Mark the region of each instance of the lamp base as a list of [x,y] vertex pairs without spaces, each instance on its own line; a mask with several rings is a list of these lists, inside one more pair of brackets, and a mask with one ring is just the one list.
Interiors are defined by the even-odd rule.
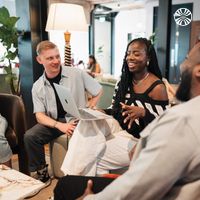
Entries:
[[71,66],[71,50],[70,41],[71,33],[67,31],[64,33],[65,41],[65,49],[64,58],[64,62],[65,66]]
[[65,44],[65,48],[64,61],[65,66],[71,66],[71,48],[70,44]]

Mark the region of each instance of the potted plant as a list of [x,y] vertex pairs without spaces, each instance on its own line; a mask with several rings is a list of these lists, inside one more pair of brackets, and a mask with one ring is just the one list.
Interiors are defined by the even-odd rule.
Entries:
[[8,9],[5,7],[0,7],[0,35],[1,51],[0,64],[1,68],[3,68],[6,73],[5,80],[10,86],[11,91],[14,95],[15,94],[19,95],[19,75],[18,78],[14,72],[13,74],[13,68],[19,66],[18,55],[18,35],[19,37],[17,30],[15,26],[17,21],[18,21],[20,17],[10,16]]

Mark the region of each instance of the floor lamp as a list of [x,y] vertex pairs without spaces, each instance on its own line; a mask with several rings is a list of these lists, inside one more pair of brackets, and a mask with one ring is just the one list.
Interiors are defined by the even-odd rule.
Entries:
[[71,50],[70,41],[71,33],[68,31],[87,31],[87,24],[85,15],[84,10],[82,6],[76,4],[60,3],[54,3],[50,5],[50,6],[46,27],[46,31],[50,31],[54,30],[65,31],[64,35],[65,41],[65,45],[64,62],[65,66],[71,66]]

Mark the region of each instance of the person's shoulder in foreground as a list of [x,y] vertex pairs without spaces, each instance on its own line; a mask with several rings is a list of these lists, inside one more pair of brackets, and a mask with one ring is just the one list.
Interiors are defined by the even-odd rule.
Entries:
[[200,43],[198,43],[190,52],[187,59],[181,64],[181,82],[177,91],[176,96],[178,99],[185,102],[170,109],[151,123],[141,134],[141,139],[138,145],[130,166],[129,170],[110,184],[101,192],[97,194],[92,195],[92,184],[90,180],[84,194],[80,199],[88,200],[91,199],[107,200],[116,199],[124,199],[157,200],[161,199],[176,200],[180,199],[191,200],[195,200],[200,199],[200,126],[198,125],[200,116],[200,55]]

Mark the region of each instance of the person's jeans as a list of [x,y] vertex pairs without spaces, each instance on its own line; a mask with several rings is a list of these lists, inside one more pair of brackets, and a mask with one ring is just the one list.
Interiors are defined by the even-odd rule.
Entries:
[[40,124],[37,124],[34,126],[25,133],[24,137],[24,141],[26,149],[28,155],[29,163],[29,168],[30,172],[33,172],[42,169],[45,165],[46,163],[45,158],[44,145],[49,143],[49,142],[63,134],[63,133],[56,129],[47,127]]

